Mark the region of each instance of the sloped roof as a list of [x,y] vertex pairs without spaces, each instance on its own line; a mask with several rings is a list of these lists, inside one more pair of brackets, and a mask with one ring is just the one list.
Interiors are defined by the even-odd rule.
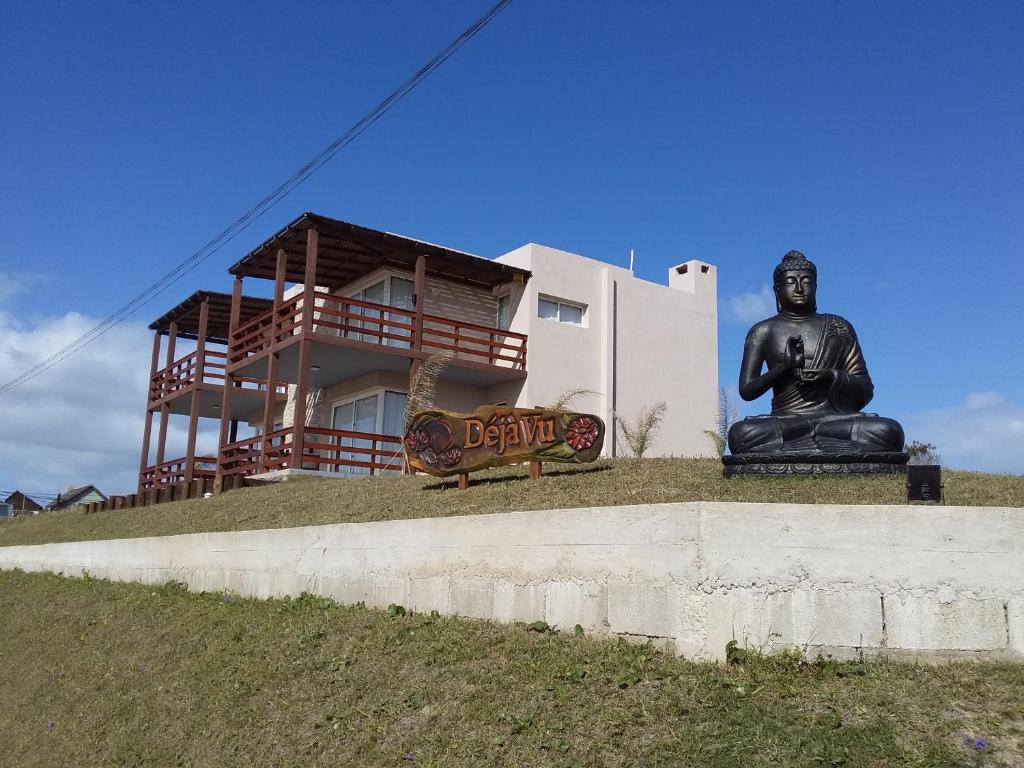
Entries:
[[65,509],[74,505],[83,498],[93,492],[99,495],[104,501],[108,498],[93,485],[85,485],[87,486],[69,488],[68,490],[60,495],[59,499],[47,505],[47,509]]
[[4,500],[5,503],[10,503],[16,512],[23,511],[41,511],[43,507],[27,495],[19,491],[15,491]]
[[[209,305],[207,327],[207,341],[226,344],[229,331],[231,300],[231,294],[209,291],[197,291],[169,310],[149,325],[149,329],[167,335],[172,322],[177,324],[177,336],[181,338],[197,339],[199,330],[200,309],[203,301],[208,301]],[[241,297],[239,324],[241,325],[270,310],[273,304],[271,299],[246,296]]]
[[331,288],[342,286],[382,266],[413,270],[419,254],[426,256],[426,274],[488,288],[516,281],[527,281],[531,275],[529,271],[453,249],[399,235],[364,227],[306,211],[231,267],[228,271],[233,275],[275,279],[277,252],[282,249],[287,257],[286,282],[303,283],[307,230],[316,228],[318,235],[317,284]]

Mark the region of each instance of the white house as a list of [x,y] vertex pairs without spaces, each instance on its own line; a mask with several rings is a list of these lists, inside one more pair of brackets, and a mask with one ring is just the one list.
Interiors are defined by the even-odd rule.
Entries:
[[[636,278],[629,270],[542,245],[528,244],[495,260],[531,271],[532,279],[498,300],[510,302],[510,329],[529,336],[529,375],[524,382],[491,392],[495,398],[522,406],[549,404],[568,388],[583,388],[599,393],[573,405],[601,416],[610,427],[615,413],[631,422],[641,410],[662,400],[667,407],[663,424],[648,456],[713,455],[713,447],[704,430],[714,429],[717,409],[717,312],[715,267],[693,259],[670,269],[666,286]],[[622,447],[615,444],[615,430],[607,429],[605,455],[622,455]]]

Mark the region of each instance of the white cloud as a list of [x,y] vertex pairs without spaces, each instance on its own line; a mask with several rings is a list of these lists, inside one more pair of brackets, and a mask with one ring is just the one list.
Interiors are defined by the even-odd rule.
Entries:
[[[25,384],[0,396],[0,489],[20,488],[51,493],[62,491],[66,486],[93,483],[107,494],[133,492],[137,483],[152,336],[142,323],[128,323],[114,328],[88,346]],[[5,383],[83,334],[96,324],[96,320],[74,313],[49,318],[30,328],[18,324],[11,316],[0,311],[0,383]],[[188,419],[172,416],[168,432],[167,459],[183,455]],[[199,438],[199,451],[212,450],[216,438],[208,427]]]
[[1024,453],[1019,450],[1024,441],[1024,407],[993,391],[981,391],[968,394],[962,404],[949,408],[924,411],[902,420],[909,441],[929,442],[936,446],[944,464],[956,468],[992,472],[1024,474]]
[[729,298],[727,302],[730,317],[737,322],[747,324],[762,320],[775,314],[776,309],[775,296],[771,285],[765,283],[759,291],[748,291]]
[[20,285],[11,274],[0,272],[0,303],[4,302],[9,298],[20,290]]
[[20,272],[16,273],[8,272],[0,272],[0,305],[6,303],[10,298],[32,286],[45,281],[45,276],[34,273],[30,273]]

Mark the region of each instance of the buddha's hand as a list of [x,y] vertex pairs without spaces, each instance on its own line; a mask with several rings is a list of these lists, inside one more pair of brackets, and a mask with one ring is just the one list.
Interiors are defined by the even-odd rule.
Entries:
[[799,379],[805,383],[816,383],[830,385],[835,379],[836,370],[832,369],[798,369],[796,372]]
[[805,362],[803,338],[795,335],[789,337],[787,341],[785,365],[787,369],[799,371],[803,369]]

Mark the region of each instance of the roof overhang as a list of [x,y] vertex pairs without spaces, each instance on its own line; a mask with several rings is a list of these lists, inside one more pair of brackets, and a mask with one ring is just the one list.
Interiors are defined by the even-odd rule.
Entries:
[[527,270],[503,264],[485,258],[418,240],[368,228],[307,212],[300,216],[252,251],[229,269],[231,275],[275,279],[277,254],[280,249],[287,255],[285,282],[300,283],[305,279],[305,258],[308,229],[317,229],[318,239],[316,284],[333,290],[383,266],[412,271],[419,255],[425,255],[426,274],[490,289],[496,286],[529,280],[531,273]]
[[[177,324],[177,336],[181,338],[198,339],[201,306],[204,301],[208,301],[207,342],[226,344],[229,332],[231,301],[231,294],[208,291],[197,291],[149,325],[150,329],[164,335],[168,334],[172,323]],[[241,299],[239,324],[243,324],[272,309],[273,303],[271,299],[243,296]]]

